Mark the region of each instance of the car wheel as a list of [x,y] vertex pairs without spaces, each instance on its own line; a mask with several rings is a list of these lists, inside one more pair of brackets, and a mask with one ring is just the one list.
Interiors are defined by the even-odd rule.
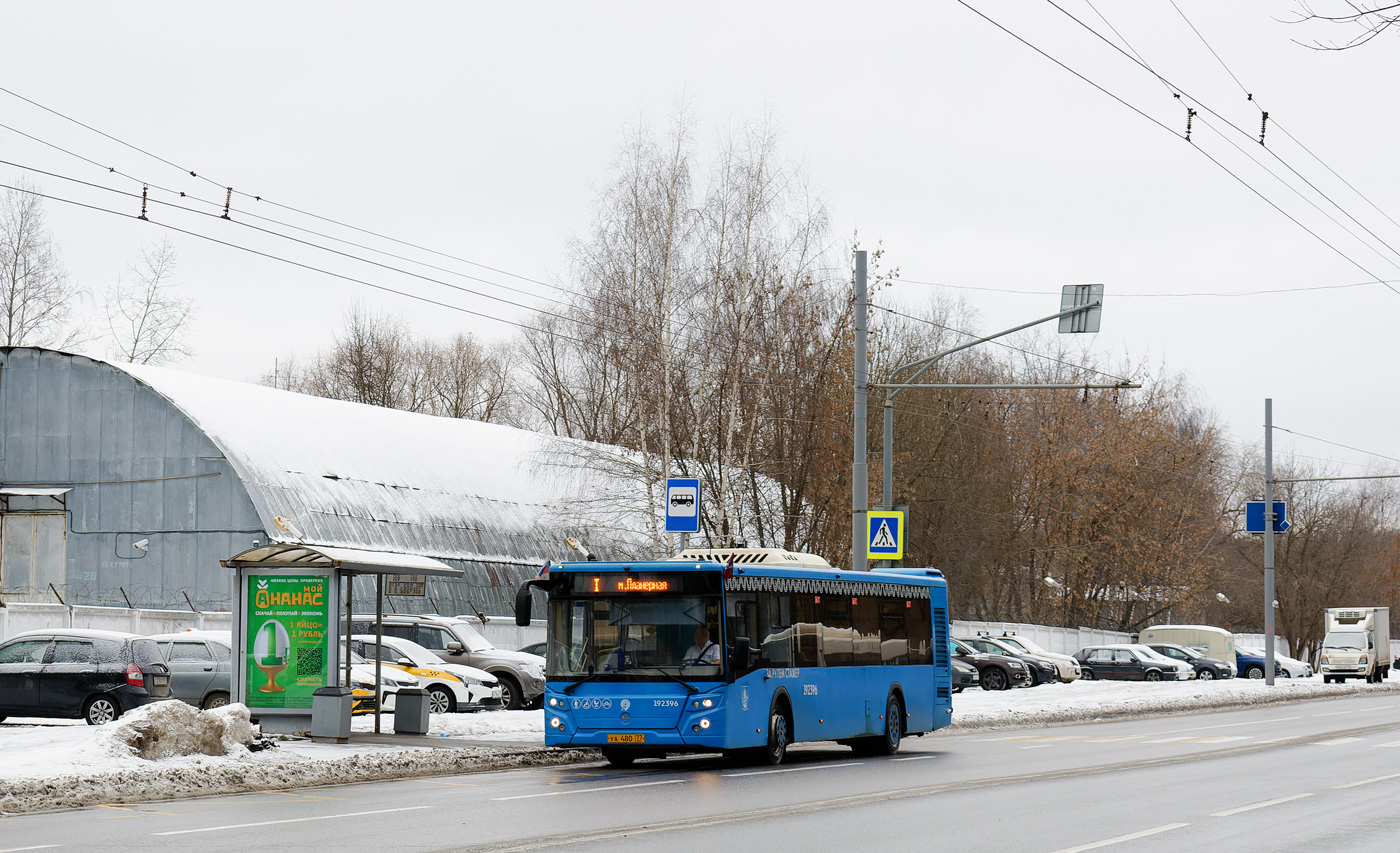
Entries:
[[430,713],[440,714],[452,712],[456,710],[455,698],[449,690],[441,686],[433,686],[428,691]]
[[1029,685],[1030,687],[1038,686],[1042,683],[1038,671],[1034,668],[1029,668],[1029,674],[1030,678]]
[[1197,680],[1212,680],[1216,677],[1213,670],[1203,668],[1197,672]]
[[630,767],[635,761],[637,757],[635,753],[628,750],[614,749],[603,748],[602,752],[603,756],[610,766],[617,768],[623,768]]
[[502,707],[508,710],[525,710],[528,703],[524,699],[520,686],[512,677],[505,675],[497,675],[501,688],[501,694]]
[[230,704],[230,699],[229,694],[221,691],[217,691],[206,696],[201,705],[201,709],[211,709],[224,707]]
[[1149,670],[1144,675],[1144,679],[1149,682],[1160,682],[1162,679],[1162,675],[1160,671],[1154,670]]
[[888,699],[885,720],[885,733],[879,740],[876,754],[889,755],[894,755],[898,753],[902,739],[903,712],[901,703],[898,697],[893,695]]
[[83,706],[82,715],[85,721],[90,725],[100,725],[111,722],[121,715],[121,708],[116,699],[108,695],[104,694],[89,699]]
[[774,707],[770,715],[770,723],[767,744],[761,748],[762,762],[773,767],[782,763],[785,757],[790,737],[790,730],[787,716],[782,707]]
[[1245,670],[1245,677],[1253,679],[1262,679],[1264,676],[1264,670],[1262,666],[1252,665]]
[[1010,685],[1010,681],[1005,672],[998,668],[994,667],[990,667],[983,672],[981,685],[984,690],[1002,690],[1007,689]]
[[1086,681],[1095,680],[1095,676],[1094,672],[1090,669],[1085,668],[1081,670],[1081,678]]

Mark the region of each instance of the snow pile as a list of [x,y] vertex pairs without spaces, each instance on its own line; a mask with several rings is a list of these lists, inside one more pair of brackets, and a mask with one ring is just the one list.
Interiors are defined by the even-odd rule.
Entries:
[[129,712],[114,722],[100,727],[94,734],[93,741],[98,747],[119,755],[127,753],[150,761],[198,754],[217,756],[244,753],[254,742],[257,734],[251,724],[248,708],[241,704],[232,704],[222,708],[202,711],[182,701],[168,700],[145,705]]
[[[543,745],[544,715],[541,711],[501,711],[472,713],[430,715],[429,736],[466,738],[481,741],[528,742]],[[374,728],[374,715],[356,716],[352,722],[352,732],[372,732]],[[381,720],[381,732],[393,732],[393,714],[385,712]]]
[[1369,695],[1381,692],[1400,692],[1400,683],[1393,680],[1372,686],[1356,681],[1339,684],[1324,684],[1319,675],[1306,679],[1278,679],[1272,688],[1261,679],[1234,679],[1222,681],[1144,682],[1085,680],[1004,691],[965,690],[953,696],[953,730],[982,730],[1019,728],[1182,713],[1192,711],[1255,707],[1314,699]]

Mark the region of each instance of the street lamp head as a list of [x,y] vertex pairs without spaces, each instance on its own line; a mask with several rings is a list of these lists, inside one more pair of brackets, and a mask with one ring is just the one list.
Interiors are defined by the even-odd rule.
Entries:
[[1230,599],[1223,593],[1218,592],[1214,595],[1219,601],[1226,604],[1230,604]]
[[1063,585],[1051,576],[1045,576],[1043,579],[1044,583],[1048,586],[1055,589],[1063,589]]

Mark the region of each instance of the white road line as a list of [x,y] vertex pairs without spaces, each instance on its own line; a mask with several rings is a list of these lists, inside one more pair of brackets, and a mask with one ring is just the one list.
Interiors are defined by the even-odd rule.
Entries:
[[1389,743],[1381,744],[1378,746],[1385,747],[1400,747],[1400,741],[1391,742]]
[[408,807],[358,812],[259,822],[152,833],[153,836],[167,836],[238,829],[305,822],[328,820],[361,816],[429,809],[431,806]]
[[1345,711],[1331,712],[1321,714],[1317,714],[1311,715],[1314,717],[1325,717],[1339,715],[1345,715],[1353,713],[1350,709]]
[[1327,740],[1312,742],[1312,745],[1340,745],[1358,742],[1362,741],[1362,738],[1352,737],[1344,737]]
[[908,761],[923,760],[936,757],[932,755],[922,755],[918,756],[910,756],[891,759],[894,761]]
[[1213,814],[1212,816],[1220,817],[1231,816],[1237,814],[1284,803],[1312,796],[1312,793],[1302,793],[1253,804],[1232,809]]
[[1056,744],[1035,744],[1033,745],[1021,746],[1020,749],[1027,749],[1050,748]]
[[1070,848],[1065,848],[1053,853],[1078,853],[1138,839],[1179,828],[1188,826],[1188,823],[1174,823],[1138,832]]
[[1251,726],[1302,719],[1301,715],[1281,718],[1275,718],[1264,720],[1194,727],[1182,729],[1168,730],[1148,734],[1143,737],[1153,737],[1174,734],[1191,731],[1200,731],[1212,729],[1245,726]]
[[1333,787],[1336,789],[1344,789],[1356,787],[1372,783],[1391,779],[1400,778],[1400,773],[1396,773],[1372,778]]
[[0,849],[0,853],[18,853],[21,851],[29,851],[45,849],[50,849],[58,847],[60,845],[37,845],[33,846]]
[[502,801],[580,794],[603,791],[662,785],[677,784],[687,781],[679,779],[607,786],[599,786],[532,794],[491,798],[495,801]]
[[794,767],[726,774],[722,774],[725,778],[729,778],[778,773],[784,773],[858,766],[862,763],[860,761],[840,764],[825,764]]

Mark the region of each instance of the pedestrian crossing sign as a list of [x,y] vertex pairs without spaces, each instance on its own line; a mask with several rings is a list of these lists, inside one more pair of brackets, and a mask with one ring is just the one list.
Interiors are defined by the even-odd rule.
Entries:
[[875,560],[902,560],[905,538],[905,529],[903,523],[903,511],[871,510],[867,514],[868,537],[867,558]]

